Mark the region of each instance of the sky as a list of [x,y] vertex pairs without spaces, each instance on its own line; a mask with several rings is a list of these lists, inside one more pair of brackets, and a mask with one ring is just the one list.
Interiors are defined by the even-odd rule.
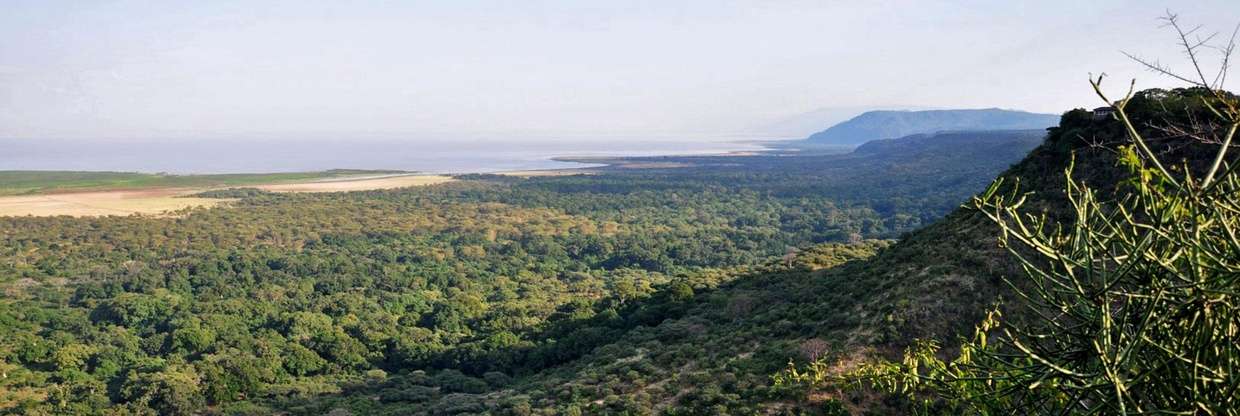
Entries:
[[536,137],[606,138],[611,137],[717,137],[774,132],[781,121],[872,108],[1010,108],[1052,113],[1100,104],[1087,83],[1089,73],[1108,73],[1108,90],[1119,96],[1134,77],[1139,87],[1176,86],[1172,81],[1142,70],[1119,51],[1179,62],[1174,39],[1156,20],[1173,6],[1185,22],[1229,35],[1240,21],[1240,0],[1200,0],[1189,2],[1096,0],[738,1],[305,1],[110,1],[0,0],[0,138],[284,139],[358,137],[417,140],[487,137],[505,141]]

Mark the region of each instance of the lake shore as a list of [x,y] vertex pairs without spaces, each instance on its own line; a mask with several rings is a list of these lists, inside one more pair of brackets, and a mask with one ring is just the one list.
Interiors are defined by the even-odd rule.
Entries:
[[[190,207],[211,207],[226,204],[230,199],[193,197],[202,192],[234,188],[254,188],[270,192],[315,193],[379,190],[432,185],[455,181],[454,175],[392,171],[336,170],[319,172],[297,172],[266,174],[177,175],[163,176],[168,180],[132,181],[94,184],[85,186],[33,188],[25,193],[0,195],[0,216],[57,216],[61,215],[85,217],[115,215],[164,215]],[[693,163],[658,159],[679,157],[671,154],[659,156],[573,156],[551,157],[550,161],[579,164],[583,166],[546,169],[524,169],[497,171],[490,174],[514,177],[529,178],[597,174],[604,170],[625,169],[660,169],[693,167]],[[716,153],[695,153],[684,157],[707,157],[750,156],[764,154],[766,150],[741,150]],[[110,172],[48,172],[54,173],[71,173],[89,176],[93,173],[101,175],[151,175]],[[23,173],[38,176],[39,171],[12,171],[8,173]],[[205,180],[216,177],[223,178],[217,181]]]
[[336,177],[327,177],[319,179],[229,186],[177,187],[152,186],[144,188],[62,191],[25,195],[0,196],[0,216],[65,216],[86,217],[116,215],[168,215],[182,209],[193,207],[211,207],[225,204],[232,199],[196,197],[192,195],[207,191],[234,188],[255,188],[271,192],[308,193],[361,191],[433,185],[456,180],[449,176],[411,173]]

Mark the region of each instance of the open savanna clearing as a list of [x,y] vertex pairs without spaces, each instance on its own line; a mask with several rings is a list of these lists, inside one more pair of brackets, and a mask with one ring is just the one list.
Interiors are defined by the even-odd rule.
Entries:
[[[176,188],[123,189],[82,192],[67,192],[31,195],[0,196],[0,216],[55,216],[59,215],[80,216],[96,216],[142,214],[157,215],[189,207],[209,207],[230,201],[226,199],[204,198],[189,196],[197,193],[223,187],[185,187]],[[437,175],[386,175],[348,178],[335,178],[304,182],[244,185],[273,192],[338,192],[383,189],[430,185],[452,181],[452,177]]]
[[208,207],[229,201],[225,199],[201,198],[185,196],[202,190],[198,189],[166,189],[123,190],[0,197],[0,216],[56,216],[60,215],[79,216],[92,216],[146,214],[158,214],[190,207]]
[[141,190],[159,188],[210,189],[311,181],[386,176],[405,173],[397,171],[342,169],[312,172],[214,174],[196,174],[184,175],[129,172],[61,171],[0,171],[0,196],[123,190]]
[[452,181],[452,177],[440,175],[388,175],[384,176],[323,180],[306,182],[259,185],[253,187],[272,192],[341,192],[400,188],[404,187],[432,185]]
[[590,170],[573,168],[571,169],[530,170],[514,171],[497,172],[498,175],[526,178],[543,177],[568,176],[575,175],[592,174]]

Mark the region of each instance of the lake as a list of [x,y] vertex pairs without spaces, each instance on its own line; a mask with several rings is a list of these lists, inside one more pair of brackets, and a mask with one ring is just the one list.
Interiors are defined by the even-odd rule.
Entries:
[[336,169],[386,169],[441,173],[479,173],[518,170],[556,169],[589,166],[584,164],[554,161],[552,157],[593,156],[633,156],[711,154],[761,149],[759,145],[736,138],[709,140],[653,140],[614,138],[591,138],[575,140],[541,140],[521,141],[455,140],[424,141],[367,139],[361,140],[239,140],[233,139],[187,140],[0,139],[0,170],[62,170],[160,172],[180,174],[285,172]]

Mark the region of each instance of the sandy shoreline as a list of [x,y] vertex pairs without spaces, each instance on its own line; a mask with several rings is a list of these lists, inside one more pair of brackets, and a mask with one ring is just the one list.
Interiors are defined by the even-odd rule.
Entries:
[[395,174],[323,179],[312,181],[245,186],[189,188],[160,188],[90,191],[11,196],[0,197],[0,216],[55,216],[64,215],[81,217],[137,214],[158,215],[190,207],[208,207],[228,203],[230,199],[192,197],[191,195],[210,190],[234,188],[256,188],[273,192],[340,192],[387,189],[438,184],[453,181],[453,177],[442,175],[410,174]]
[[[255,188],[271,192],[312,193],[392,189],[415,186],[426,186],[454,181],[454,177],[448,175],[417,173],[397,173],[373,175],[324,178],[307,181],[221,187],[181,188],[158,188],[72,192],[63,192],[33,195],[0,196],[0,216],[95,216],[140,214],[158,215],[190,207],[209,207],[227,203],[230,199],[202,198],[188,196],[205,191],[234,188]],[[498,175],[527,178],[596,174],[595,169],[604,168],[636,169],[689,167],[693,165],[679,162],[646,160],[622,156],[588,156],[584,157],[556,157],[551,159],[591,164],[596,166],[549,169],[505,171],[493,173]],[[752,151],[735,151],[724,153],[691,156],[744,156],[756,154]]]
[[398,175],[383,175],[353,178],[333,178],[308,182],[273,184],[252,186],[252,187],[272,192],[307,192],[311,193],[322,192],[344,192],[353,191],[390,189],[414,186],[423,186],[449,182],[454,180],[451,176],[441,175],[410,174]]
[[100,191],[13,196],[0,197],[0,216],[94,216],[144,214],[159,214],[191,207],[208,207],[231,201],[226,199],[187,197],[204,189],[158,188],[153,189]]

